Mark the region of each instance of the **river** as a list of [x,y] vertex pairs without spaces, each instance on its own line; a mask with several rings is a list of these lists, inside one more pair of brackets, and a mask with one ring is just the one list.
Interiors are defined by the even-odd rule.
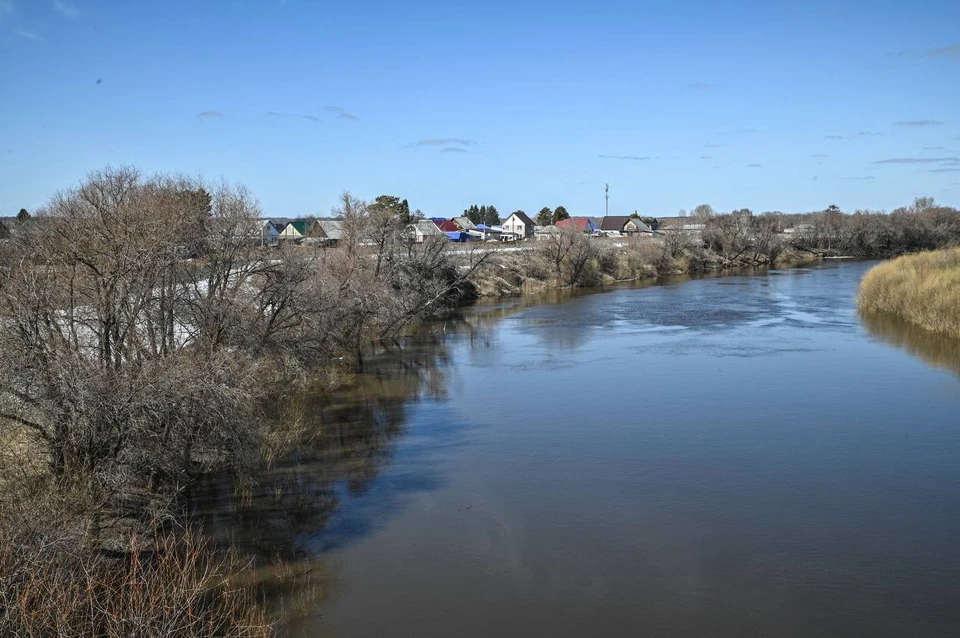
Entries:
[[683,281],[578,295],[555,304],[479,306],[374,361],[360,389],[338,403],[303,407],[324,426],[324,439],[284,479],[288,496],[250,514],[260,542],[270,539],[293,555],[315,559],[323,573],[323,596],[302,604],[305,615],[290,627],[294,636],[502,636],[959,635],[960,616],[960,346],[882,319],[862,319],[855,309],[856,286],[871,263],[860,262]]

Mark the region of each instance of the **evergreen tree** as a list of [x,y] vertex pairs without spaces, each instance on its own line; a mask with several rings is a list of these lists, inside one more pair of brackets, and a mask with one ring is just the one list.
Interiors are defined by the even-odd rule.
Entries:
[[537,215],[536,219],[538,224],[542,226],[546,226],[550,225],[554,223],[553,212],[549,207],[543,207]]
[[490,205],[491,206],[486,207],[485,218],[485,223],[490,226],[499,225],[500,221],[499,212],[494,206]]
[[21,208],[16,217],[17,221],[22,224],[31,218],[30,214],[25,208]]
[[570,216],[566,209],[562,206],[558,206],[554,211],[552,220],[554,224],[559,221],[570,218]]

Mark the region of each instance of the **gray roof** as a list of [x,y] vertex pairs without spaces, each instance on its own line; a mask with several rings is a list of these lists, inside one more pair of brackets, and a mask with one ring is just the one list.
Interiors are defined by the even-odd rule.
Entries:
[[421,220],[413,224],[413,227],[417,229],[421,234],[426,235],[443,236],[444,234],[432,220]]
[[322,219],[315,222],[315,225],[319,227],[325,237],[331,240],[341,240],[343,236],[342,220],[324,220]]
[[468,217],[464,216],[459,216],[452,219],[457,225],[466,230],[474,229],[476,226]]

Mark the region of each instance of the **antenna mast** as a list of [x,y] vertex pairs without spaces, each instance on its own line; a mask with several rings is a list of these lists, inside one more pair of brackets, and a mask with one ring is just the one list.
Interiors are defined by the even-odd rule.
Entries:
[[605,184],[605,216],[609,216],[609,184]]

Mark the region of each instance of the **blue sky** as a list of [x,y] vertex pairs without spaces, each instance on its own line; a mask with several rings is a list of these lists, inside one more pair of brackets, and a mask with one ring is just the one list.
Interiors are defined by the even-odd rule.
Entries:
[[896,207],[924,194],[960,206],[960,3],[956,0],[787,1],[541,2],[355,2],[268,0],[224,3],[54,0],[0,0],[0,216],[40,207],[56,190],[77,184],[89,171],[113,164],[243,182],[257,195],[267,216],[326,215],[344,189],[367,199],[386,192],[404,197],[428,215],[452,216],[472,204],[495,204],[502,213],[564,204],[573,214],[603,214],[603,183],[610,183],[610,211],[670,215],[703,202],[727,209],[807,211],[838,203],[843,209]]

